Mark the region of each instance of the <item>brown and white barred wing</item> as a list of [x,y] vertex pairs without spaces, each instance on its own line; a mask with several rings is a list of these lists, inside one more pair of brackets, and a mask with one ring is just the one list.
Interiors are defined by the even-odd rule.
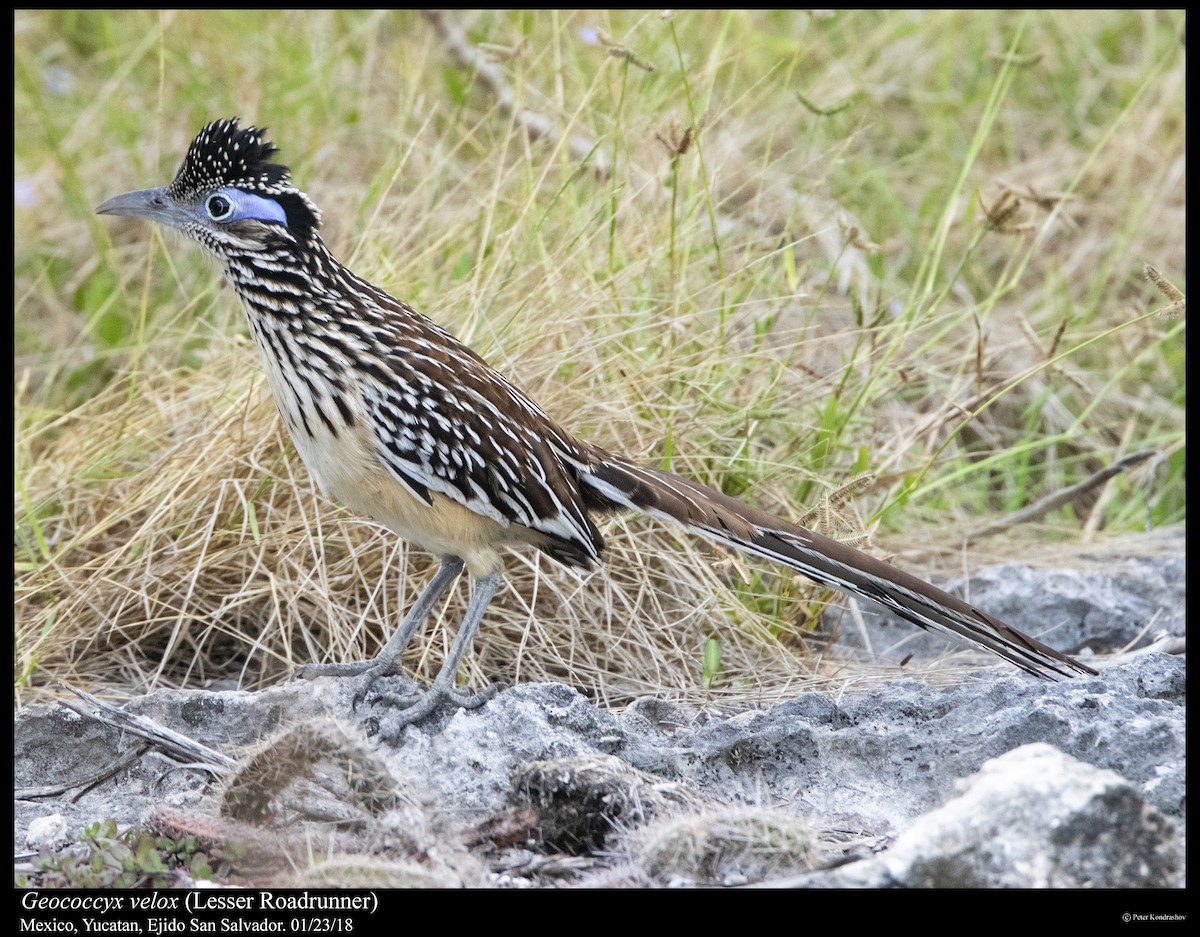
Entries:
[[460,356],[459,349],[427,343],[408,343],[402,351],[393,345],[384,361],[389,379],[362,382],[360,390],[364,411],[380,457],[392,475],[425,503],[431,503],[430,491],[440,493],[472,511],[506,526],[513,524],[538,532],[546,541],[538,544],[555,558],[572,565],[587,566],[598,559],[603,539],[585,511],[574,470],[564,462],[541,428],[549,422],[521,392],[475,358]]

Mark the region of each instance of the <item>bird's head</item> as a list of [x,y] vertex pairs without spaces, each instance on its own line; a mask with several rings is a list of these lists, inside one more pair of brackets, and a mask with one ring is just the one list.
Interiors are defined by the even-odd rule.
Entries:
[[264,130],[253,127],[240,128],[237,118],[211,122],[195,137],[173,181],[168,186],[129,192],[107,200],[96,209],[97,213],[145,218],[175,228],[222,256],[282,240],[305,244],[320,226],[320,212],[307,196],[291,183],[288,167],[270,161],[277,148],[264,138]]

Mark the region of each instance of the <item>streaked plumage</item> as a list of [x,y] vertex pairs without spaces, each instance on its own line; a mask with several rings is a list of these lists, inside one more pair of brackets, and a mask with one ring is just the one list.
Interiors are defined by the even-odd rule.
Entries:
[[1095,671],[895,567],[802,527],[765,514],[704,486],[632,462],[568,434],[525,394],[440,326],[336,262],[319,236],[320,211],[290,180],[288,168],[270,161],[276,151],[258,128],[241,128],[236,119],[212,122],[195,138],[174,181],[165,188],[129,193],[106,202],[97,212],[145,217],[179,228],[221,258],[243,305],[281,415],[302,458],[322,490],[444,559],[442,568],[375,660],[308,669],[314,675],[368,673],[359,698],[377,677],[396,670],[400,651],[465,564],[478,583],[451,655],[429,691],[404,714],[407,720],[418,718],[447,696],[466,706],[484,699],[453,690],[453,674],[500,579],[502,548],[529,544],[568,566],[589,567],[600,559],[604,541],[593,519],[628,508],[667,518],[715,541],[776,561],[827,585],[878,603],[917,625],[963,636],[1037,676],[1054,677]]

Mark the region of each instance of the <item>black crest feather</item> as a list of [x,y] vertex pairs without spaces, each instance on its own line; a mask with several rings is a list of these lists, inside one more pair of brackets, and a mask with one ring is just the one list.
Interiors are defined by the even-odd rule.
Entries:
[[288,217],[289,230],[300,239],[320,225],[320,213],[308,198],[291,183],[289,167],[271,161],[278,149],[265,138],[266,128],[240,127],[237,117],[208,123],[195,137],[168,191],[173,198],[184,200],[196,198],[215,188],[234,187],[275,199],[282,205]]

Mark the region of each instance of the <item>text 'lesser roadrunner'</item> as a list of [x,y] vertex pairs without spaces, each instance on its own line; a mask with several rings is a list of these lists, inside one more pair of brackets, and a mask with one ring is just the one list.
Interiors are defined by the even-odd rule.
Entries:
[[242,301],[277,406],[301,457],[324,492],[384,524],[401,537],[439,556],[442,564],[377,657],[370,661],[308,666],[304,676],[366,675],[356,700],[380,677],[399,671],[402,651],[465,566],[475,580],[465,615],[448,656],[431,686],[402,712],[402,724],[424,717],[446,697],[463,706],[479,705],[492,694],[456,689],[454,675],[502,578],[501,548],[531,545],[567,566],[589,568],[600,559],[603,541],[595,519],[630,509],[671,520],[716,542],[773,560],[826,585],[879,604],[922,628],[954,633],[984,647],[1032,674],[1051,678],[1095,671],[914,576],[825,536],[764,513],[702,485],[627,460],[574,436],[554,422],[534,401],[436,323],[339,264],[319,236],[320,211],[291,183],[288,168],[270,161],[277,150],[258,129],[231,120],[214,121],[198,133],[171,185],[119,195],[99,206],[97,213],[143,217],[178,229],[218,255]]

